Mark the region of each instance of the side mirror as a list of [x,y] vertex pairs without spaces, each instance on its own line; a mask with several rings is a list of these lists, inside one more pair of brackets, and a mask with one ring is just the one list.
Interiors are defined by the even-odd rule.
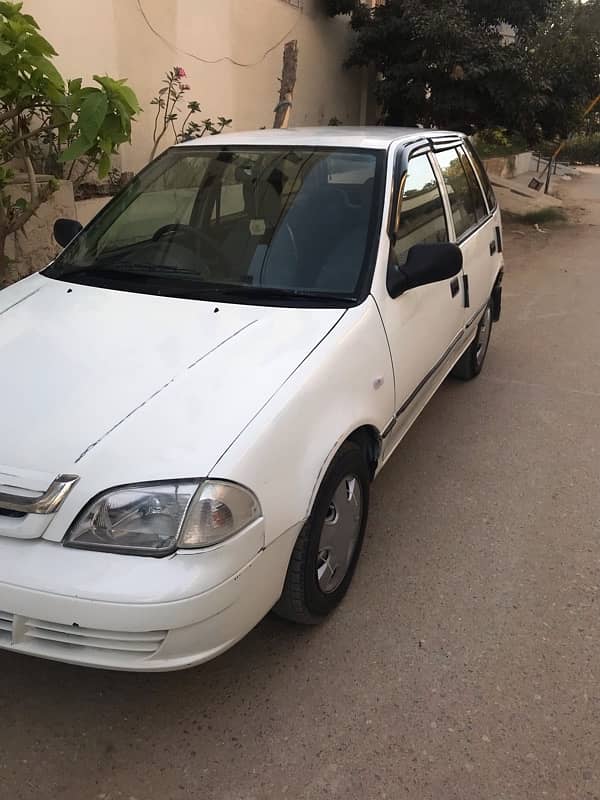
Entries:
[[53,232],[56,242],[63,247],[67,246],[83,228],[82,224],[76,220],[62,218],[55,221]]
[[450,279],[459,274],[463,266],[463,253],[455,243],[442,243],[440,244],[423,244],[415,245],[409,250],[406,263],[402,267],[392,263],[388,269],[387,284],[388,291],[391,297],[396,298],[410,289],[425,285]]

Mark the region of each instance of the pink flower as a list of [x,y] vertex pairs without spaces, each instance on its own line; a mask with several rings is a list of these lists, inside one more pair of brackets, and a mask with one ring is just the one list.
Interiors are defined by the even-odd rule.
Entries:
[[181,79],[187,77],[186,71],[185,71],[183,67],[177,66],[174,69],[175,76],[177,79]]

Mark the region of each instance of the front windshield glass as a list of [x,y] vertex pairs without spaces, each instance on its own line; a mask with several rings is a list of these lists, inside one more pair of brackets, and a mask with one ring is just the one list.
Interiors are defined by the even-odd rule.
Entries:
[[174,148],[141,173],[44,272],[49,277],[89,285],[155,294],[260,303],[299,299],[352,304],[361,292],[369,265],[378,216],[383,154],[376,151],[322,148],[254,148],[240,149],[209,147]]

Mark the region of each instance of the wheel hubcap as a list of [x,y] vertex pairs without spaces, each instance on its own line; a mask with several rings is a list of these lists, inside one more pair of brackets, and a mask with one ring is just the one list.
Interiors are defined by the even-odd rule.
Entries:
[[480,323],[477,339],[476,357],[478,366],[481,366],[487,352],[490,339],[491,332],[492,314],[491,309],[488,305]]
[[360,483],[356,476],[349,475],[342,480],[332,496],[324,522],[320,539],[317,563],[317,577],[319,588],[325,593],[331,593],[339,587],[348,571],[359,537],[363,513],[362,492]]

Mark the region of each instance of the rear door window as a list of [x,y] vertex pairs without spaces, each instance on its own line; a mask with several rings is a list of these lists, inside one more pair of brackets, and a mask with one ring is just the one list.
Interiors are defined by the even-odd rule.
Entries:
[[484,199],[473,171],[463,152],[462,155],[456,147],[436,154],[444,179],[450,201],[456,236],[458,240],[470,229],[476,226],[487,214]]
[[464,143],[464,148],[471,157],[471,161],[476,171],[485,194],[490,211],[496,210],[497,202],[490,180],[483,164],[477,152],[470,142],[467,139]]
[[487,209],[485,200],[478,180],[472,165],[465,152],[462,147],[458,149],[461,162],[467,176],[467,180],[469,184],[473,198],[473,205],[478,221],[484,219],[487,215]]
[[448,242],[448,231],[440,188],[428,155],[424,154],[410,159],[401,204],[399,226],[394,247],[396,260],[399,265],[404,264],[409,250],[415,245]]

